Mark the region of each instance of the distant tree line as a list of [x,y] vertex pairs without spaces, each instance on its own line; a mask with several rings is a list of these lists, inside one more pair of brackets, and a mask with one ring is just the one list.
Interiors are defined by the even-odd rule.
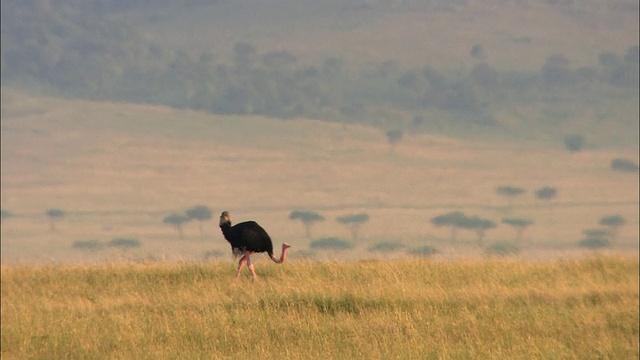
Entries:
[[[236,44],[231,59],[221,60],[207,50],[192,54],[147,41],[141,29],[126,15],[126,11],[153,6],[171,6],[171,1],[125,0],[113,1],[91,0],[3,0],[1,16],[2,33],[1,74],[3,83],[74,97],[103,100],[159,104],[223,114],[255,114],[280,118],[304,116],[328,120],[366,122],[375,126],[386,126],[390,120],[379,114],[393,108],[416,114],[432,109],[454,114],[452,121],[494,124],[493,110],[503,104],[576,102],[591,98],[615,95],[638,96],[639,49],[635,44],[622,54],[601,53],[596,66],[573,69],[569,60],[560,54],[551,55],[538,71],[499,71],[479,59],[471,69],[453,72],[426,64],[420,68],[404,69],[392,61],[354,68],[338,58],[327,58],[310,65],[300,63],[295,55],[285,50],[258,53],[253,45],[241,42]],[[210,3],[205,0],[183,0],[176,3],[183,7]],[[415,121],[417,127],[423,121]]]

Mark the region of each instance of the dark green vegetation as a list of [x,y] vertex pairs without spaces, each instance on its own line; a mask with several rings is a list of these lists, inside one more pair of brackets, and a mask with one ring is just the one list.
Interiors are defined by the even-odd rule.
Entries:
[[212,213],[208,206],[202,205],[197,205],[186,210],[186,216],[190,219],[198,221],[199,229],[201,237],[205,236],[204,235],[203,222],[212,220]]
[[53,208],[45,211],[45,213],[50,220],[50,227],[51,231],[55,231],[56,229],[56,225],[55,227],[56,222],[60,221],[65,216],[65,212],[63,210],[55,208]]
[[349,241],[333,237],[320,238],[322,239],[315,240],[310,243],[310,248],[315,249],[341,250],[349,249],[353,246]]
[[184,215],[178,214],[172,214],[167,216],[163,218],[163,223],[173,226],[176,230],[180,238],[183,238],[184,234],[183,225],[187,223],[191,220],[190,218]]
[[496,227],[496,225],[493,221],[477,216],[468,216],[459,211],[457,211],[437,216],[431,219],[431,223],[437,227],[451,227],[451,241],[455,241],[455,236],[458,229],[464,229],[473,231],[477,236],[478,245],[483,246],[483,241],[486,231]]
[[308,239],[312,239],[311,229],[313,225],[317,222],[324,221],[324,217],[321,215],[313,211],[293,210],[289,215],[289,219],[294,220],[300,220],[303,224],[305,228],[305,234]]
[[[571,128],[570,120],[594,113],[596,123],[607,122],[609,131],[599,135],[599,142],[637,144],[637,131],[615,132],[622,126],[637,130],[638,68],[638,45],[631,34],[626,48],[615,52],[602,50],[591,56],[590,65],[573,65],[570,57],[561,53],[545,53],[546,61],[536,68],[524,70],[514,64],[510,67],[493,65],[487,60],[490,47],[480,43],[454,44],[470,49],[464,58],[449,58],[447,67],[424,60],[407,62],[390,56],[386,59],[368,58],[365,52],[357,55],[359,62],[349,61],[347,54],[332,53],[316,56],[305,52],[278,35],[299,29],[282,29],[282,20],[291,17],[309,25],[300,29],[306,35],[331,37],[328,42],[340,44],[342,36],[372,23],[371,32],[389,16],[416,10],[425,16],[447,16],[445,10],[461,14],[474,14],[478,10],[464,2],[443,7],[434,1],[407,4],[394,8],[378,3],[363,5],[360,1],[328,2],[322,5],[307,3],[287,13],[286,2],[278,2],[272,11],[264,14],[271,22],[252,20],[260,30],[245,30],[275,35],[268,39],[251,37],[243,41],[240,34],[230,38],[238,40],[215,47],[179,46],[193,38],[212,38],[213,42],[224,43],[230,23],[247,21],[247,14],[225,0],[215,2],[184,0],[171,2],[46,0],[38,1],[2,0],[2,84],[38,92],[77,98],[166,105],[224,114],[257,114],[279,118],[305,117],[350,123],[364,123],[385,129],[391,144],[401,141],[403,132],[442,132],[463,135],[472,128],[476,134],[491,132],[511,136],[555,136],[559,129]],[[544,9],[549,15],[581,14],[593,10],[569,3],[549,2]],[[323,28],[314,17],[320,10],[323,15],[336,17],[346,28]],[[187,27],[200,13],[213,15],[207,26]],[[533,46],[529,35],[508,34],[519,47]],[[413,34],[401,40],[410,43],[431,35]],[[629,3],[617,2],[610,5],[613,13]],[[175,26],[174,19],[183,19],[180,26]],[[637,11],[637,5],[624,11]]]
[[13,217],[13,213],[9,211],[3,209],[1,210],[0,211],[0,219],[3,219],[8,218],[6,219]]
[[535,191],[535,195],[538,199],[543,200],[549,201],[557,196],[557,189],[553,187],[547,186],[545,186]]
[[611,245],[609,240],[605,238],[597,237],[588,237],[579,241],[579,246],[581,247],[593,249],[606,248],[610,247]]
[[359,234],[361,226],[369,220],[370,216],[365,213],[360,213],[358,214],[344,215],[336,218],[336,221],[348,227],[351,233],[352,239],[356,240]]
[[97,240],[78,240],[73,242],[73,248],[83,250],[90,250],[94,251],[102,249],[105,245],[101,242]]
[[533,224],[533,221],[529,219],[523,218],[503,218],[502,223],[509,225],[516,229],[517,237],[516,235],[516,240],[521,240],[522,236],[522,234],[526,228],[532,224]]
[[583,135],[577,134],[576,134],[565,135],[564,140],[565,147],[568,151],[573,152],[578,152],[582,150],[585,144],[585,139]]
[[100,250],[106,247],[110,247],[125,250],[141,247],[143,245],[139,240],[130,238],[115,238],[105,243],[98,240],[78,240],[73,242],[73,248],[81,250],[95,251]]
[[112,247],[119,248],[124,250],[132,248],[136,248],[142,246],[141,242],[140,241],[136,239],[126,238],[116,238],[110,241],[109,241],[107,245]]
[[369,251],[384,252],[391,252],[400,250],[404,248],[404,244],[397,242],[383,241],[385,242],[380,242],[373,245],[369,247]]
[[587,229],[583,231],[585,238],[581,239],[578,243],[579,246],[585,248],[597,249],[602,248],[612,248],[617,239],[617,235],[619,228],[627,222],[624,216],[617,214],[615,215],[608,215],[601,218],[598,223],[600,225],[605,227],[603,228]]
[[634,162],[633,160],[621,158],[616,158],[611,161],[610,168],[615,171],[628,172],[637,172],[639,171],[639,167],[638,163]]
[[496,242],[491,244],[485,249],[485,253],[488,255],[506,256],[507,255],[517,254],[520,250],[518,245],[508,242]]

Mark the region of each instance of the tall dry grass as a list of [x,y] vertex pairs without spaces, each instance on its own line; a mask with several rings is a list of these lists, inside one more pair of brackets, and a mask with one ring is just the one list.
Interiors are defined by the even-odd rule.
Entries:
[[250,281],[247,273],[239,280],[233,280],[233,266],[227,263],[129,264],[83,266],[2,266],[2,359],[42,358],[133,358],[140,359],[169,358],[246,359],[250,358],[323,359],[367,358],[428,359],[509,359],[590,358],[629,359],[638,357],[638,260],[611,256],[545,263],[530,263],[500,260],[438,262],[410,260],[343,263],[290,262],[282,266],[264,265],[258,267],[259,282]]

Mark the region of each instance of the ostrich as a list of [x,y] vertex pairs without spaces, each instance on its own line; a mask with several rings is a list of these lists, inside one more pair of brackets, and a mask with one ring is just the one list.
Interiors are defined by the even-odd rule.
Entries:
[[273,245],[269,235],[259,224],[254,221],[246,221],[232,226],[230,216],[227,211],[223,211],[220,217],[219,225],[226,240],[230,243],[234,257],[241,256],[238,265],[236,276],[238,278],[241,270],[245,263],[252,273],[254,279],[258,279],[251,261],[250,257],[253,253],[266,252],[274,262],[280,264],[284,262],[286,258],[286,253],[290,245],[283,242],[281,255],[278,260],[273,253]]

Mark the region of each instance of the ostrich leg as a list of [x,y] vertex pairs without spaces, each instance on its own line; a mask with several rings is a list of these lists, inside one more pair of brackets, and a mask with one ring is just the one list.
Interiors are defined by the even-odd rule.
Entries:
[[236,274],[236,278],[239,278],[240,274],[240,272],[242,268],[247,260],[247,256],[245,255],[243,255],[240,259],[238,263],[237,273]]
[[257,276],[255,272],[253,264],[251,263],[250,254],[247,254],[246,258],[247,260],[247,265],[251,272],[253,276],[254,280],[257,280]]

